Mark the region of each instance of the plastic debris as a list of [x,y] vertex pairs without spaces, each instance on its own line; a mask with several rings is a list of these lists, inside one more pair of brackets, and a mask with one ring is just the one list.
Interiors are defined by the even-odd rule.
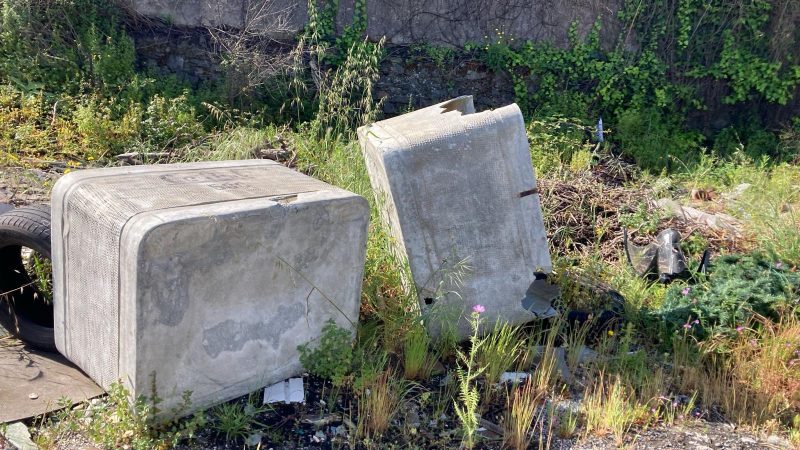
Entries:
[[[687,221],[691,221],[718,231],[723,231],[728,233],[735,237],[741,237],[742,233],[741,228],[741,223],[732,216],[722,213],[711,214],[689,206],[683,206],[671,199],[661,199],[654,202],[655,206],[674,217]],[[747,189],[743,188],[742,192]]]
[[245,445],[250,447],[254,447],[261,444],[261,443],[263,435],[264,434],[256,432],[258,433],[253,433],[248,436],[245,441]]
[[596,128],[596,132],[595,137],[597,142],[601,143],[604,142],[604,136],[603,123],[602,118],[599,118]]

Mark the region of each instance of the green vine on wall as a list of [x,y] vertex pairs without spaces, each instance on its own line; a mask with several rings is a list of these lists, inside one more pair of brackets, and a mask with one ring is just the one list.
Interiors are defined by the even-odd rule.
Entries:
[[[629,144],[622,149],[648,168],[661,169],[677,159],[684,163],[700,155],[703,138],[686,126],[687,118],[693,114],[725,105],[742,110],[730,125],[750,130],[764,126],[758,111],[788,104],[796,97],[800,83],[800,38],[792,26],[800,17],[800,3],[792,0],[627,0],[617,15],[621,30],[615,45],[605,49],[600,41],[601,23],[599,19],[585,36],[579,36],[577,23],[569,28],[569,47],[560,48],[545,42],[526,42],[518,45],[511,36],[498,32],[494,40],[482,46],[472,45],[467,50],[476,51],[490,69],[507,72],[513,81],[516,100],[528,117],[569,117],[589,125],[602,117],[616,129],[611,139]],[[776,145],[758,151],[778,158],[793,157],[779,153]],[[645,148],[640,142],[644,136],[657,148]],[[700,129],[708,134],[715,130]],[[662,136],[654,141],[651,136]]]

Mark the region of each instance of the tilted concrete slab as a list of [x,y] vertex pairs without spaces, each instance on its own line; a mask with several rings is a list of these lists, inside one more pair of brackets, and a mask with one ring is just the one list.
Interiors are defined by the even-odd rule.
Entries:
[[120,378],[134,395],[151,395],[151,377],[155,374],[156,392],[164,401],[160,407],[168,417],[185,391],[191,391],[192,410],[198,409],[248,393],[301,372],[297,345],[317,338],[325,321],[331,317],[341,326],[353,329],[358,317],[369,211],[367,200],[267,160],[219,162],[110,168],[73,172],[58,180],[52,195],[55,332],[57,349],[106,389]]
[[[385,222],[389,226],[400,256],[407,258],[421,304],[431,316],[428,327],[434,336],[440,332],[439,325],[452,326],[463,337],[470,331],[466,318],[475,304],[485,305],[484,324],[492,324],[499,318],[517,324],[556,314],[550,305],[546,282],[536,279],[535,273],[551,271],[551,263],[524,123],[520,110],[514,104],[494,110],[476,113],[469,95],[360,128],[359,138],[372,184]],[[466,261],[470,269],[465,270],[461,261]]]

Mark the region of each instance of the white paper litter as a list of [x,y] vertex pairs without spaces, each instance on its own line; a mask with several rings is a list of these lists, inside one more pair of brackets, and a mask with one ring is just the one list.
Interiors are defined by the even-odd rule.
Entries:
[[505,372],[500,375],[499,382],[502,383],[520,383],[526,379],[530,375],[526,372]]
[[303,379],[301,378],[292,378],[275,384],[274,384],[265,388],[263,404],[278,403],[304,403],[305,401]]

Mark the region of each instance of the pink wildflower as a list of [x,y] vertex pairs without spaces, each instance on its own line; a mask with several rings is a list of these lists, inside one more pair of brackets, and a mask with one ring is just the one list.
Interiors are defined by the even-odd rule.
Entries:
[[472,311],[475,313],[479,314],[485,312],[485,308],[483,305],[477,304],[472,307]]
[[686,287],[681,291],[683,296],[688,296],[691,291],[692,290],[688,287]]

